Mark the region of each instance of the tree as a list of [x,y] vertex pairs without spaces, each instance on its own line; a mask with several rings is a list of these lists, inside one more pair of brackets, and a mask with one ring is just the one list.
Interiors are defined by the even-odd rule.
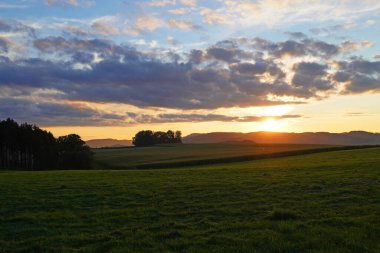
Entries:
[[175,142],[178,143],[182,143],[182,132],[180,131],[176,131],[175,134]]
[[168,139],[168,143],[175,143],[175,134],[172,130],[168,130],[166,133],[167,139]]
[[93,157],[93,153],[83,140],[81,139],[79,135],[71,134],[66,136],[62,136],[57,139],[58,146],[59,166],[62,169],[87,169],[91,168],[92,164]]
[[155,144],[154,142],[153,131],[148,130],[144,130],[137,133],[133,139],[132,142],[135,146],[151,146]]
[[49,132],[41,129],[36,126],[25,123],[20,125],[13,120],[8,118],[7,120],[0,121],[0,168],[6,169],[43,170],[50,170],[59,168],[68,169],[79,169],[90,168],[93,154],[88,146],[82,141],[78,135],[70,135],[61,137],[57,139]]
[[27,124],[25,123],[20,125],[13,120],[9,118],[3,121],[0,121],[0,168],[13,169],[26,169],[30,170],[39,168],[43,170],[50,169],[55,169],[57,165],[56,144],[54,136],[49,132],[42,130],[36,126]]
[[164,132],[160,131],[154,132],[150,130],[145,130],[137,133],[133,139],[133,144],[138,147],[142,147],[151,146],[158,144],[183,143],[182,142],[182,133],[179,131],[174,132],[171,130],[166,131],[168,132]]

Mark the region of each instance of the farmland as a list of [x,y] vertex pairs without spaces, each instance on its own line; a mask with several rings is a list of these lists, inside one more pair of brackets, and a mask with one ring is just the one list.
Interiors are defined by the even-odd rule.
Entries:
[[241,157],[262,154],[268,154],[282,152],[306,150],[325,148],[330,148],[335,146],[323,145],[310,145],[288,144],[201,144],[171,144],[169,145],[160,145],[152,147],[134,148],[108,149],[99,149],[95,150],[95,159],[97,168],[123,169],[144,167],[150,165],[162,165],[160,167],[170,166],[191,164],[198,161],[201,163],[205,161],[211,160],[211,163],[218,162],[219,159]]
[[349,150],[237,163],[219,164],[178,169],[56,171],[24,172],[18,171],[0,172],[0,252],[293,252],[380,252],[378,240],[380,233],[380,147],[360,150]]

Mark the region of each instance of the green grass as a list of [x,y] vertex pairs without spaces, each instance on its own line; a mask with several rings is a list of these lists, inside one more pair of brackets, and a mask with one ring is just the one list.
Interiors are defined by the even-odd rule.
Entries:
[[342,151],[239,163],[214,165],[192,168],[149,170],[106,171],[0,172],[0,252],[200,252],[306,252],[311,253],[380,252],[380,148]]
[[185,165],[192,162],[200,162],[200,164],[206,161],[214,159],[214,160],[253,155],[292,151],[301,150],[307,150],[320,148],[333,147],[326,145],[311,145],[289,144],[262,144],[258,145],[250,144],[170,144],[168,145],[161,145],[153,147],[135,148],[111,149],[95,149],[95,158],[96,168],[124,169],[131,168],[136,168],[144,167],[148,165],[153,165],[153,167],[169,167]]

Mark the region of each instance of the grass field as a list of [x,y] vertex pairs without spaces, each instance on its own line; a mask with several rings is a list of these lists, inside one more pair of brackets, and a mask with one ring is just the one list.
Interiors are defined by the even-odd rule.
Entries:
[[115,171],[111,170],[85,171],[10,172],[0,172],[0,252],[265,252],[308,252],[313,253],[380,252],[380,148],[342,151],[256,161],[177,169]]
[[146,165],[161,165],[164,167],[180,165],[196,161],[203,161],[213,159],[222,159],[234,157],[282,152],[332,147],[327,145],[311,145],[289,144],[262,144],[258,145],[252,144],[171,144],[167,145],[161,145],[153,147],[135,148],[111,149],[96,149],[95,154],[96,168],[126,169],[128,168],[143,167]]

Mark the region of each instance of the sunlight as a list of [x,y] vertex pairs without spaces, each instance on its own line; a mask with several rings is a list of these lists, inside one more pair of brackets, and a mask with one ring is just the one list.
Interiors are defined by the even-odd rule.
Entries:
[[274,131],[279,130],[282,126],[282,125],[278,120],[272,119],[268,119],[263,122],[263,130],[268,131]]
[[263,114],[267,116],[279,116],[287,114],[294,110],[294,106],[292,105],[281,105],[279,106],[271,106],[264,108],[264,112]]

